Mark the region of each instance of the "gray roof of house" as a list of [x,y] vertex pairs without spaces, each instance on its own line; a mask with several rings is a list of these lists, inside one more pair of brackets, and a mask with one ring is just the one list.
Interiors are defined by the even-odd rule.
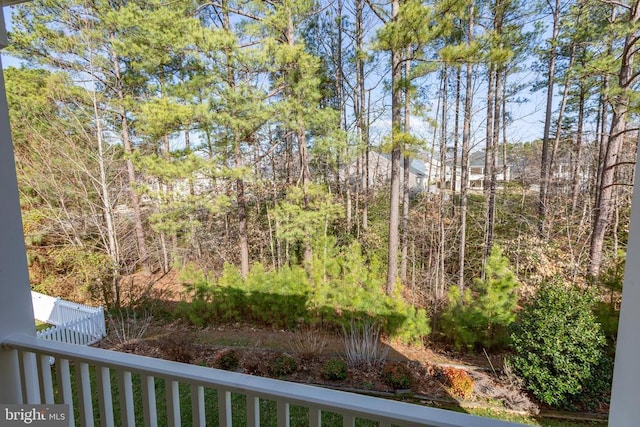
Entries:
[[[479,150],[481,151],[476,151],[469,154],[469,166],[485,166],[485,150]],[[503,156],[502,152],[499,152],[497,162],[501,164],[502,162]],[[507,164],[510,164],[509,158],[507,156]]]
[[[427,172],[428,173],[426,164],[421,160],[413,158],[410,158],[409,170],[412,173],[419,176],[427,176]],[[387,160],[391,161],[391,154],[387,153],[378,153]],[[402,156],[400,165],[404,168],[404,158]]]

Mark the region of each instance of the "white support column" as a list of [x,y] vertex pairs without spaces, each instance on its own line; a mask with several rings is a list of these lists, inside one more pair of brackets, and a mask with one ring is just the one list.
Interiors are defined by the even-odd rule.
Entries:
[[616,353],[609,420],[609,425],[617,427],[637,427],[640,419],[640,398],[638,392],[638,386],[640,382],[640,240],[640,165],[637,164],[635,169],[633,196],[631,219],[627,250],[625,272],[616,349]]
[[[9,124],[8,111],[3,73],[0,58],[0,343],[6,337],[18,333],[35,335],[35,325],[33,313],[21,216],[12,141]],[[0,403],[12,403],[21,401],[20,381],[15,352],[0,349]],[[2,11],[0,8],[0,49],[7,46],[6,30]]]

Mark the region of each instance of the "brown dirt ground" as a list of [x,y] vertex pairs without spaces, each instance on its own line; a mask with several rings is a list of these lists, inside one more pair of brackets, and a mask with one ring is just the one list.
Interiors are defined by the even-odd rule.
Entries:
[[[145,338],[123,342],[114,336],[107,337],[99,346],[142,355],[179,361],[209,367],[218,367],[219,356],[233,349],[239,356],[238,372],[255,375],[279,378],[291,381],[365,392],[397,394],[406,393],[438,399],[460,399],[447,383],[442,370],[444,366],[464,367],[474,382],[474,394],[467,398],[475,402],[495,402],[506,396],[503,406],[510,409],[527,410],[535,409],[520,391],[515,391],[484,367],[490,366],[486,359],[469,356],[456,356],[424,347],[413,347],[394,342],[385,342],[390,347],[386,361],[374,367],[369,366],[349,367],[346,380],[334,381],[323,378],[322,372],[326,361],[335,358],[345,360],[342,340],[340,336],[308,330],[297,332],[265,328],[239,323],[198,329],[181,322],[168,324],[154,321],[147,330]],[[397,391],[384,381],[383,369],[388,364],[404,365],[410,370],[413,377],[410,390]],[[274,360],[284,354],[290,356],[295,360],[296,369],[290,373],[277,375],[273,373]],[[495,368],[501,366],[498,356],[493,356]],[[316,342],[321,341],[323,345],[303,345],[309,341]],[[316,340],[321,334],[325,340]]]
[[[434,343],[419,347],[405,345],[398,342],[386,342],[390,346],[389,359],[396,361],[414,361],[426,364],[478,367],[488,370],[492,369],[501,370],[503,365],[504,354],[492,354],[482,355],[452,352],[445,348]],[[289,331],[238,324],[204,328],[197,332],[197,338],[204,344],[213,344],[252,347],[262,347],[275,350],[286,351],[290,349],[286,346],[291,342],[295,334]],[[182,300],[186,297],[183,286],[175,270],[167,274],[147,276],[140,274],[131,277],[130,282],[124,282],[124,290],[131,300],[135,300],[143,289],[147,291],[151,288],[155,298],[165,301],[170,305]],[[327,335],[327,346],[322,353],[333,354],[342,352],[343,346],[340,337],[333,335]],[[182,324],[181,328],[188,327]]]
[[[150,324],[142,339],[125,340],[112,334],[98,345],[102,347],[154,357],[185,362],[214,368],[220,355],[232,349],[239,355],[240,362],[237,371],[249,374],[274,377],[272,366],[275,358],[283,354],[291,355],[295,360],[297,368],[291,373],[277,377],[291,381],[378,393],[398,393],[383,380],[382,370],[385,364],[401,364],[409,368],[413,378],[410,392],[415,395],[444,399],[460,399],[447,383],[442,369],[448,366],[465,369],[474,381],[474,392],[470,399],[476,402],[489,401],[493,403],[502,400],[506,408],[536,410],[523,393],[507,384],[494,373],[502,368],[504,355],[490,355],[456,354],[434,345],[411,346],[396,342],[385,341],[388,351],[385,362],[375,367],[363,366],[349,368],[347,380],[331,381],[324,378],[321,373],[326,362],[333,358],[345,359],[341,335],[324,334],[324,345],[315,347],[312,351],[304,351],[299,348],[309,336],[318,336],[318,331],[297,332],[239,323],[211,326],[204,328],[195,328],[183,322],[168,323],[154,320]],[[175,271],[164,275],[135,274],[122,282],[123,303],[135,305],[145,295],[151,292],[151,297],[170,307],[185,298],[183,286]],[[129,324],[123,329],[132,332],[139,326]]]

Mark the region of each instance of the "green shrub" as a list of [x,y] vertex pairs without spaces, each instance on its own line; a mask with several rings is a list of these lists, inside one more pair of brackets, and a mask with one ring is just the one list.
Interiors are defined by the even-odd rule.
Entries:
[[619,320],[619,309],[620,299],[624,278],[624,270],[626,257],[626,253],[620,249],[615,257],[608,261],[605,268],[601,268],[601,272],[597,278],[596,283],[601,287],[603,299],[597,302],[594,309],[595,316],[600,324],[607,340],[607,345],[609,352],[613,355],[615,349]]
[[235,371],[239,368],[240,360],[237,350],[230,349],[224,351],[217,356],[214,361],[214,368],[230,371]]
[[443,312],[440,323],[440,329],[446,340],[453,344],[458,349],[464,348],[471,351],[474,347],[481,347],[493,349],[501,349],[507,347],[509,342],[509,326],[516,318],[515,312],[517,301],[516,291],[518,284],[515,274],[510,270],[509,261],[502,253],[498,245],[494,245],[485,266],[485,280],[478,279],[474,280],[474,291],[467,289],[463,297],[460,293],[460,289],[455,286],[450,288],[448,297],[449,301],[447,309]]
[[277,377],[281,377],[289,375],[296,371],[297,367],[297,363],[293,357],[287,354],[280,354],[272,359],[270,365],[270,372],[272,376]]
[[259,263],[253,264],[246,279],[242,280],[237,267],[226,264],[220,278],[209,277],[191,266],[185,267],[181,279],[191,296],[191,302],[179,305],[178,314],[195,325],[202,326],[218,322],[243,322],[250,321],[280,328],[293,328],[301,324],[321,324],[328,329],[339,330],[348,325],[353,317],[371,320],[379,324],[387,336],[409,343],[422,343],[422,338],[430,332],[426,310],[416,308],[404,300],[401,287],[392,295],[386,295],[382,281],[383,275],[375,265],[369,268],[358,243],[339,250],[333,239],[318,239],[322,244],[327,245],[327,251],[315,250],[311,277],[302,266],[283,267],[277,270],[268,271]]
[[595,367],[592,370],[591,378],[584,385],[580,393],[572,397],[568,409],[592,412],[597,412],[607,410],[610,400],[614,361],[612,355],[603,354]]
[[412,371],[405,364],[394,362],[388,363],[383,367],[382,374],[382,378],[385,383],[386,384],[396,390],[400,390],[409,389],[414,380]]
[[322,368],[322,375],[325,379],[334,381],[338,381],[345,380],[348,375],[348,369],[346,363],[342,359],[336,358],[331,358],[325,362]]
[[542,402],[555,406],[562,406],[568,404],[571,397],[583,391],[592,380],[594,371],[602,356],[602,348],[605,340],[599,325],[596,321],[592,311],[594,299],[592,294],[583,291],[573,286],[566,286],[560,282],[553,282],[542,286],[535,298],[523,308],[514,326],[512,337],[514,355],[511,360],[511,364],[518,375],[524,379],[526,387]]

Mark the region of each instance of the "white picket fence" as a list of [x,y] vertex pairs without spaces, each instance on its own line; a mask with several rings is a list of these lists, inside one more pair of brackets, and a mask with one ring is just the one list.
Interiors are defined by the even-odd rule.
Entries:
[[52,325],[51,327],[37,332],[39,338],[74,344],[87,345],[93,344],[106,336],[106,328],[104,312],[102,307],[92,307],[82,304],[75,303],[52,297],[32,291],[32,299],[35,319]]

